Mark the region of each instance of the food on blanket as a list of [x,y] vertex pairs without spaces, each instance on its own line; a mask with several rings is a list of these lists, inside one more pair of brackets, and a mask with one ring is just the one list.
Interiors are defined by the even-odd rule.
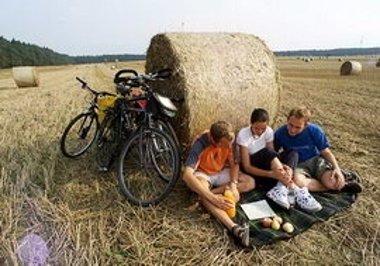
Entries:
[[286,231],[288,233],[292,233],[294,231],[294,227],[291,223],[287,222],[285,223],[284,223],[282,227],[284,231]]
[[272,225],[271,224],[272,229],[277,230],[281,229],[280,228],[280,224],[277,220],[273,220]]
[[272,225],[272,221],[273,223],[272,219],[268,218],[264,218],[261,222],[262,226],[266,228],[270,228]]
[[224,193],[224,196],[233,202],[234,206],[226,211],[229,217],[233,218],[236,214],[236,209],[235,204],[236,200],[230,188],[228,187],[227,187]]
[[279,216],[275,216],[273,219],[274,222],[275,220],[281,225],[283,223],[283,219]]

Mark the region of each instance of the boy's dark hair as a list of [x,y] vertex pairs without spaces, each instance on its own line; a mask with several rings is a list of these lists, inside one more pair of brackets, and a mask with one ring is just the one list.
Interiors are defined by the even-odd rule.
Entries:
[[269,120],[269,116],[268,112],[264,109],[260,108],[255,108],[252,113],[251,115],[251,119],[250,120],[251,124],[255,123],[256,122],[268,122]]
[[233,129],[231,124],[225,121],[217,121],[211,125],[210,132],[210,134],[212,138],[216,143],[220,141],[223,137],[229,140],[232,140],[233,138]]

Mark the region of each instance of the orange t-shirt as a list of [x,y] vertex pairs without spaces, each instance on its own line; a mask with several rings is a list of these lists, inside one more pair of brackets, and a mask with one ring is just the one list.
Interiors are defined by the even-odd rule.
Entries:
[[203,150],[199,157],[199,163],[197,171],[198,170],[199,170],[207,174],[215,174],[219,172],[225,167],[226,163],[233,159],[232,149],[231,148],[219,147],[212,145],[211,145],[209,146]]

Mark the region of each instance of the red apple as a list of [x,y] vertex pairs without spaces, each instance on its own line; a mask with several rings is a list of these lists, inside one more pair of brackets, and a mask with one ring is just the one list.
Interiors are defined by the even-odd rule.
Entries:
[[264,218],[261,222],[262,226],[266,228],[270,228],[272,225],[272,221],[273,223],[272,219],[268,218]]

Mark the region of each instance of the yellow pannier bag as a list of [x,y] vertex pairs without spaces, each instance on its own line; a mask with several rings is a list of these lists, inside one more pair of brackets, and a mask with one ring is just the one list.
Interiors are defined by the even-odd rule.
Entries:
[[98,110],[98,120],[101,124],[104,119],[106,112],[106,111],[108,108],[112,108],[114,107],[117,96],[111,95],[100,95],[97,100]]

